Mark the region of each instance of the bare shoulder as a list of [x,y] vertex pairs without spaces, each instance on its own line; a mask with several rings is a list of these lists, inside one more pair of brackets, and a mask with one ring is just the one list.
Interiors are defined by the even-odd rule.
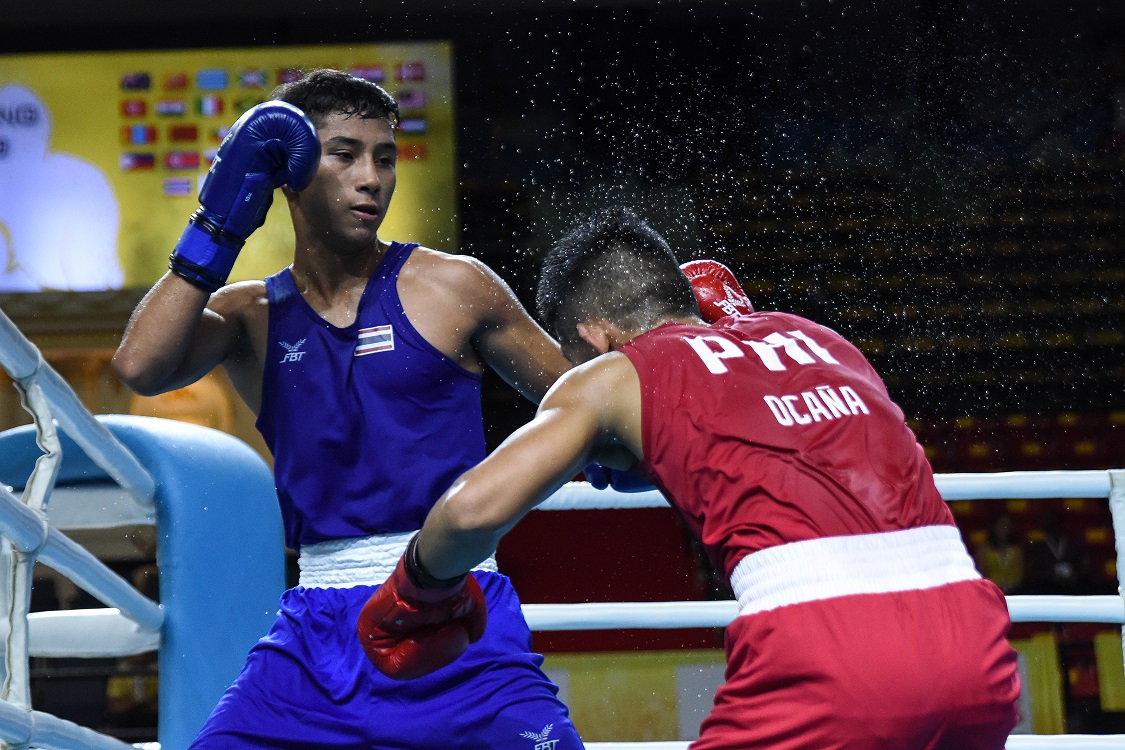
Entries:
[[207,308],[220,315],[240,318],[268,313],[268,295],[265,282],[260,280],[238,282],[226,285],[213,294],[207,304]]
[[481,294],[487,294],[505,288],[503,283],[495,272],[480,260],[468,255],[455,255],[419,246],[413,252],[402,270],[413,280],[423,280],[427,283],[439,287],[447,293],[454,293],[459,296]]
[[597,435],[595,460],[617,468],[628,468],[643,457],[640,379],[630,360],[623,354],[615,352],[603,355],[569,371],[556,382],[540,405],[539,415],[556,410],[571,422],[583,425]]
[[212,295],[207,306],[217,312],[234,312],[268,304],[268,298],[266,284],[261,280],[251,280],[232,283],[222,287]]
[[639,377],[631,362],[625,355],[618,352],[610,352],[574,368],[565,373],[550,390],[543,401],[543,409],[556,404],[582,404],[602,412],[613,412],[630,399],[629,395],[634,389],[639,395]]
[[260,351],[268,334],[269,306],[266,282],[259,280],[232,283],[223,287],[212,295],[207,305],[207,309],[221,318],[225,325],[237,330],[238,342],[233,353],[236,357],[245,355],[248,347],[255,351]]

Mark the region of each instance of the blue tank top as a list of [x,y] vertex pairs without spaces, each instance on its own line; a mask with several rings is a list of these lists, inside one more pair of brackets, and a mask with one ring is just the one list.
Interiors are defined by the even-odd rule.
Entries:
[[288,268],[266,279],[269,303],[268,339],[258,427],[274,457],[274,472],[289,548],[328,540],[419,529],[432,505],[459,475],[485,458],[485,446],[481,407],[480,376],[469,372],[423,339],[406,318],[397,291],[398,272],[417,244],[392,243],[361,296],[355,323],[342,329],[332,325],[316,314],[299,293]]

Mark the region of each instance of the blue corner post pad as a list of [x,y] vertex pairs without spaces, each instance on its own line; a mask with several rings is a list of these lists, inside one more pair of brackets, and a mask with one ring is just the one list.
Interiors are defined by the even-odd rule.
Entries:
[[[158,736],[162,747],[171,750],[187,748],[226,689],[242,668],[247,652],[271,627],[285,583],[283,531],[272,474],[263,459],[248,445],[225,433],[191,424],[140,416],[104,415],[97,417],[137,458],[155,479],[161,603],[166,612],[158,663],[161,677]],[[0,481],[16,487],[23,486],[41,452],[35,443],[35,428],[28,426],[0,432]],[[108,478],[71,439],[62,434],[63,459],[56,484],[62,486],[104,481]]]

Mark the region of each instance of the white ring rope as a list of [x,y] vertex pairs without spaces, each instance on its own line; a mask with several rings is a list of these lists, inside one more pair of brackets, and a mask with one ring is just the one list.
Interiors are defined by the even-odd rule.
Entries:
[[51,411],[46,417],[57,420],[59,427],[75,441],[91,459],[115,481],[133,495],[142,504],[152,506],[155,493],[155,483],[149,471],[100,423],[88,412],[69,385],[46,363],[38,349],[26,339],[7,315],[0,311],[0,364],[13,380],[38,384]]
[[[1125,512],[1125,472],[1117,471],[1072,471],[973,473],[935,475],[935,482],[945,501],[966,500],[1073,498],[1109,498],[1119,559],[1125,551]],[[524,605],[523,610],[531,628],[536,631],[641,628],[725,627],[738,614],[738,604],[734,601],[713,602],[601,603]],[[1125,624],[1125,598],[1112,596],[1015,596],[1006,598],[1013,622],[1083,622]],[[538,507],[542,510],[668,508],[667,502],[659,492],[623,493],[611,489],[597,490],[583,482],[571,482]],[[1125,735],[1012,735],[1006,743],[1007,750],[1121,750],[1125,745]],[[587,750],[687,750],[689,742],[618,742],[586,743]]]
[[[39,614],[28,617],[27,651],[34,655],[125,655],[156,647],[163,618],[162,608],[131,590],[126,581],[114,578],[87,553],[46,524],[38,502],[25,503],[0,487],[0,523],[18,548],[65,572],[108,603],[122,607],[132,618],[113,610]],[[35,395],[45,420],[53,417],[88,455],[135,498],[135,504],[151,515],[154,484],[150,475],[123,446],[82,407],[76,396],[0,310],[0,366]],[[947,500],[1080,497],[1109,498],[1119,559],[1125,552],[1125,472],[1083,471],[1075,472],[1012,472],[992,474],[947,474],[934,477],[940,493]],[[718,602],[684,602],[526,605],[524,612],[533,630],[579,630],[619,628],[725,627],[738,613],[736,601]],[[21,705],[0,701],[0,741],[10,744],[90,750],[121,750],[125,743]],[[1120,596],[1093,597],[1009,597],[1008,604],[1014,621],[1125,623],[1125,607]],[[631,494],[595,490],[585,483],[570,483],[540,506],[543,510],[668,507],[658,491]],[[1125,736],[1016,736],[1006,742],[1010,750],[1061,748],[1068,750],[1098,750],[1125,747]],[[686,750],[688,742],[589,743],[588,750]],[[146,742],[144,750],[157,750],[159,744]]]
[[[589,630],[628,628],[649,629],[668,629],[702,627],[726,627],[738,614],[738,602],[731,600],[719,601],[693,601],[557,604],[523,604],[523,611],[532,631]],[[1099,596],[1015,596],[1006,598],[1013,622],[1040,622],[1125,624],[1125,604],[1120,596],[1103,595]]]
[[146,629],[116,608],[32,612],[28,615],[29,633],[29,654],[34,657],[59,658],[110,658],[156,651],[160,643],[160,631]]
[[[1086,470],[1082,471],[1056,471],[940,474],[934,476],[936,486],[946,501],[965,500],[1074,498],[1108,498],[1111,488],[1111,472],[1103,470]],[[538,510],[628,509],[669,507],[663,496],[655,490],[625,494],[612,489],[597,490],[586,482],[570,482],[540,505]]]
[[[56,425],[69,435],[94,463],[133,496],[138,505],[154,508],[156,481],[129,450],[87,411],[69,385],[45,362],[37,348],[21,334],[9,318],[0,310],[0,364],[17,385],[23,406],[33,418],[38,446],[42,451],[19,499],[7,487],[0,487],[0,530],[7,542],[0,546],[0,571],[9,583],[0,592],[4,613],[0,636],[3,654],[0,696],[0,739],[5,746],[95,750],[123,750],[129,745],[80,725],[31,708],[29,657],[32,640],[28,612],[33,569],[37,559],[63,573],[105,603],[115,605],[135,620],[132,629],[158,636],[165,616],[160,606],[139,594],[130,584],[49,524],[46,512],[47,500],[57,477],[62,450]],[[77,634],[67,640],[78,640],[84,636]]]
[[[1011,735],[1006,743],[1006,750],[1056,750],[1062,748],[1066,750],[1121,750],[1124,737],[1117,735]],[[586,750],[686,750],[691,743],[684,741],[659,741],[657,742],[594,742],[585,744]]]
[[[607,603],[525,605],[524,611],[534,630],[578,630],[624,628],[724,627],[737,613],[737,603],[719,602]],[[1084,498],[1110,498],[1114,483],[1110,480],[1120,471],[1068,471],[943,474],[935,476],[935,483],[946,500],[1079,497]],[[1125,600],[1120,596],[1008,596],[1009,609],[1014,622],[1083,622],[1125,624]],[[624,493],[610,489],[598,490],[584,482],[570,482],[538,507],[543,510],[647,508],[670,507],[659,491]],[[1114,512],[1115,527],[1122,525]]]

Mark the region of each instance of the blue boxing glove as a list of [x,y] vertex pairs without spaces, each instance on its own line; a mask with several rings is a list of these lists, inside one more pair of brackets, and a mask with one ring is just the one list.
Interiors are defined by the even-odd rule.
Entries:
[[297,191],[304,189],[312,180],[319,162],[320,146],[314,125],[298,108],[282,101],[270,101],[253,107],[240,117],[223,140],[200,193],[201,206],[191,217],[170,258],[170,270],[211,294],[225,284],[239,252],[250,234],[263,224],[276,188],[285,184]]
[[648,479],[637,473],[630,471],[609,468],[597,463],[593,463],[586,466],[583,473],[589,483],[596,489],[603,490],[610,487],[619,492],[632,493],[650,491],[657,489]]

